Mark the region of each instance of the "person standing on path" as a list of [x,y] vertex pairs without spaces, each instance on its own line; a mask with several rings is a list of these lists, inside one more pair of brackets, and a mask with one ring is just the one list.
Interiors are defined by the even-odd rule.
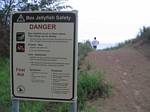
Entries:
[[95,36],[93,42],[92,40],[92,45],[94,49],[97,49],[97,47],[99,43],[98,39],[97,41]]

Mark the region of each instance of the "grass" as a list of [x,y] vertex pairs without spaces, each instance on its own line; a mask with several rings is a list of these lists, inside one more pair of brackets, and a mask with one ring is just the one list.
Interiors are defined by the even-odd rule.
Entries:
[[11,103],[10,96],[10,87],[9,72],[9,60],[5,58],[0,58],[0,110],[4,111],[2,112],[6,112],[10,111],[10,108],[7,107],[10,107],[10,101]]
[[56,112],[69,112],[71,107],[71,103],[61,103],[57,105],[57,107]]
[[96,107],[88,107],[86,106],[84,110],[80,111],[83,112],[97,112],[95,108]]
[[[5,58],[0,58],[0,112],[10,112],[11,110],[11,104],[10,89],[10,78],[9,71],[10,73],[9,69],[10,71],[9,66],[9,59]],[[28,102],[30,101],[20,101],[20,111],[23,112],[46,112],[47,106],[48,103],[46,102],[32,101]]]
[[47,112],[47,109],[48,103],[46,102],[32,101],[21,101],[20,104],[20,112]]

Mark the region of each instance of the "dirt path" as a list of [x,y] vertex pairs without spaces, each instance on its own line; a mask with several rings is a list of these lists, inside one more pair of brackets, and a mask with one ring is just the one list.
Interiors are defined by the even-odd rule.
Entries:
[[106,76],[107,80],[109,80],[113,82],[115,88],[114,89],[114,95],[109,98],[105,99],[99,98],[97,100],[91,101],[87,104],[96,108],[98,112],[150,112],[150,59],[146,58],[146,57],[136,50],[132,48],[126,47],[127,48],[122,48],[117,50],[109,51],[97,51],[90,53],[88,57],[87,58],[88,61],[94,65],[96,65],[96,69],[104,70],[106,72]]

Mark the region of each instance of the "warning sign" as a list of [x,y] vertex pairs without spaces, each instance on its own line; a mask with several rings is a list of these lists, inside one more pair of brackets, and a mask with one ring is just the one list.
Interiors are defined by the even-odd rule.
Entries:
[[17,22],[25,22],[25,20],[23,16],[22,15],[21,13],[17,20]]
[[77,86],[76,80],[77,74],[76,76],[77,70],[77,49],[76,51],[77,45],[77,34],[76,36],[77,28],[77,13],[73,11],[74,12],[54,12],[50,13],[44,12],[20,12],[12,14],[11,27],[11,61],[12,93],[12,98],[22,99],[41,100],[68,101],[73,101],[76,97],[76,84]]

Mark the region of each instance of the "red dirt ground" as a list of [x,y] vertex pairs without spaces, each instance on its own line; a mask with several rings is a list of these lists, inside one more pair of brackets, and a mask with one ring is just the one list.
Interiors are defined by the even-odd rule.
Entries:
[[142,53],[131,47],[126,47],[122,48],[110,51],[96,51],[89,53],[88,57],[86,58],[86,62],[92,63],[92,66],[99,70],[103,70],[107,73],[105,73],[106,77],[106,80],[112,81],[112,82],[114,86],[113,95],[110,97],[105,99],[99,98],[96,99],[88,102],[88,105],[93,107],[96,108],[97,112],[150,112],[150,59],[144,56]]

